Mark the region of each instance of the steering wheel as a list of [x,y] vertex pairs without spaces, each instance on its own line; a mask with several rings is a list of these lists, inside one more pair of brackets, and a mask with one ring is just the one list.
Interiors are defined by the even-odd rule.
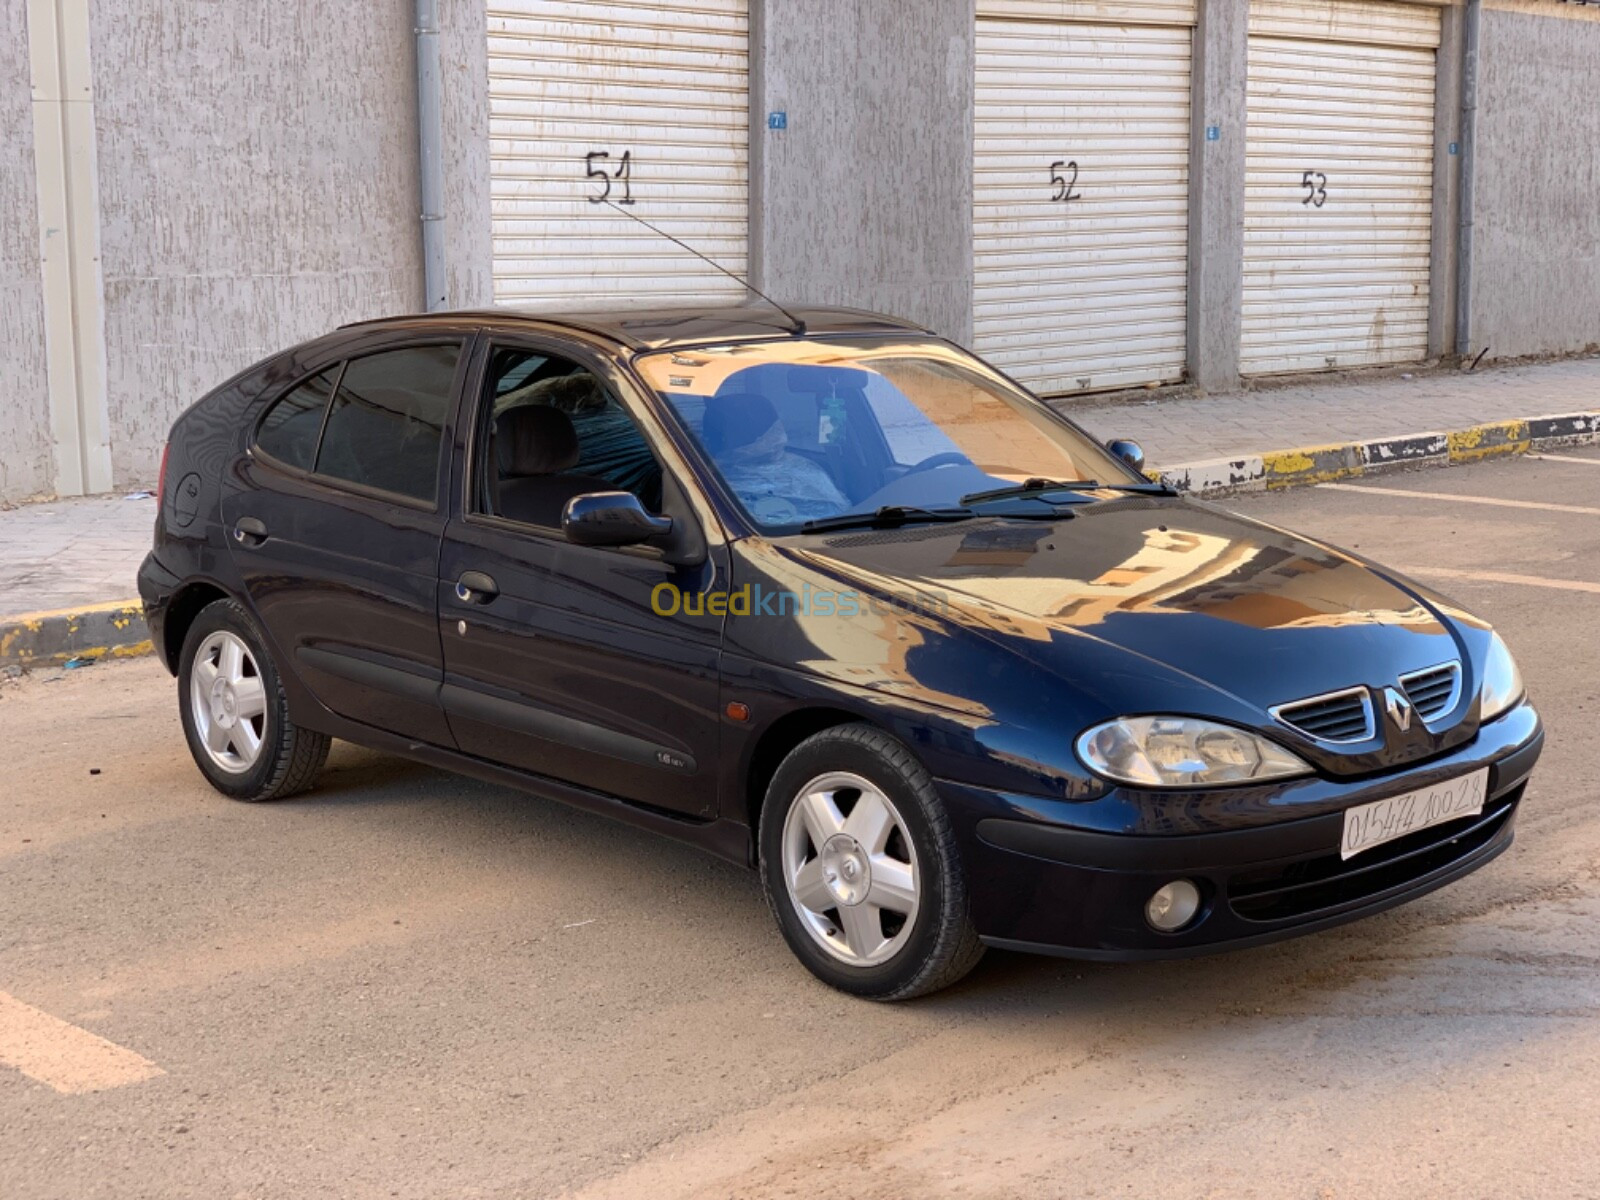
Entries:
[[910,467],[902,478],[915,474],[945,466],[962,465],[967,465],[972,462],[967,455],[958,451],[950,451],[932,455]]

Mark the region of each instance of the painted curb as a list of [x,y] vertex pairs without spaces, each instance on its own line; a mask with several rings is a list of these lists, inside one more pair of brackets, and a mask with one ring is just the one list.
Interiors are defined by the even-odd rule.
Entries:
[[149,653],[153,650],[140,601],[121,600],[69,610],[34,613],[0,619],[0,667],[14,666],[28,669],[64,665],[84,665],[106,658],[132,657]]
[[1232,459],[1221,459],[1157,469],[1148,473],[1182,493],[1205,497],[1308,485],[1421,466],[1448,466],[1543,449],[1600,442],[1600,410],[1487,423],[1453,431],[1416,433],[1362,442],[1340,443],[1286,450]]

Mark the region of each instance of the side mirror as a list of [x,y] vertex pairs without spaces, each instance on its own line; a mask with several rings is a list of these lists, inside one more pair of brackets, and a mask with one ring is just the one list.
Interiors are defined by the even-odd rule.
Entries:
[[1115,439],[1107,442],[1107,449],[1138,473],[1143,474],[1145,466],[1145,455],[1139,442],[1129,439]]
[[654,516],[646,511],[636,495],[628,492],[612,491],[582,494],[569,500],[563,512],[562,529],[567,540],[578,545],[615,547],[640,544],[672,533],[674,523],[671,518]]

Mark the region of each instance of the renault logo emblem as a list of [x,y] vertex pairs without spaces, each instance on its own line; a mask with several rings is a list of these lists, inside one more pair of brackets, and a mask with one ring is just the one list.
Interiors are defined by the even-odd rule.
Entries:
[[1394,687],[1388,687],[1384,689],[1385,711],[1396,727],[1402,732],[1409,731],[1412,721],[1414,709],[1411,703]]

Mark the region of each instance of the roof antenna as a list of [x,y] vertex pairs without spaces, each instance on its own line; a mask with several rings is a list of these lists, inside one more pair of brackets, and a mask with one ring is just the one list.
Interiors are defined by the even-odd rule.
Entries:
[[709,257],[676,237],[664,231],[607,199],[602,198],[601,202],[693,254],[722,274],[734,280],[769,304],[790,321],[790,331],[793,336],[804,337],[807,332],[806,323],[745,279],[726,269]]

